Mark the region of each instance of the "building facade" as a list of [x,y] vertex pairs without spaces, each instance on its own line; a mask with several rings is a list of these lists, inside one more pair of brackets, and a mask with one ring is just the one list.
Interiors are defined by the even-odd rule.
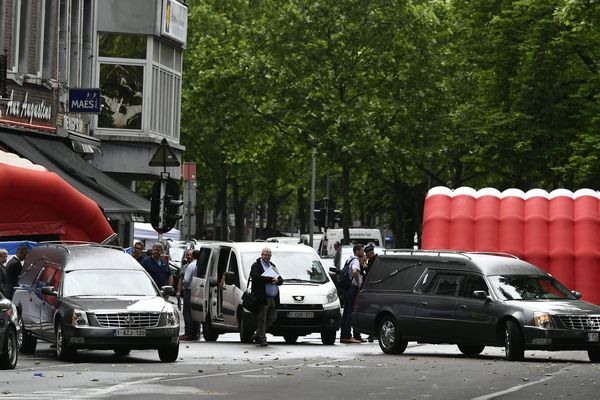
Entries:
[[[115,231],[119,233],[119,244],[129,246],[133,230],[132,222],[149,220],[150,202],[133,191],[136,181],[156,179],[162,170],[159,166],[150,168],[148,164],[164,137],[180,160],[183,148],[179,143],[182,62],[187,30],[187,8],[184,3],[173,0],[0,0],[0,38],[4,51],[0,53],[0,149],[16,153],[55,172],[100,205]],[[173,178],[180,178],[180,168],[166,168]]]

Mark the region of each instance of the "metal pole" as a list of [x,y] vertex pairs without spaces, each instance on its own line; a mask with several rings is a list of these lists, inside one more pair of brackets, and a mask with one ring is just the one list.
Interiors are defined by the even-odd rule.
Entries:
[[310,203],[309,224],[309,243],[312,248],[313,245],[314,218],[314,208],[315,198],[316,182],[315,184],[316,176],[316,152],[313,148],[312,160],[311,189]]

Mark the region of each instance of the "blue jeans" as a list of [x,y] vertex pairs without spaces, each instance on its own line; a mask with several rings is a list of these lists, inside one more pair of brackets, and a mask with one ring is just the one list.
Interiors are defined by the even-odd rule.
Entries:
[[353,285],[344,292],[344,306],[343,313],[341,321],[341,333],[340,337],[343,339],[347,339],[352,337],[351,333],[352,323],[352,314],[355,300],[359,289]]

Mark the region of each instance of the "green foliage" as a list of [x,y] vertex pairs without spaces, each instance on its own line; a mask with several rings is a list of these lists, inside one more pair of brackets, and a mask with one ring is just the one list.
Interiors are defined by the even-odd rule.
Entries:
[[[295,191],[301,187],[309,195],[311,153],[316,153],[318,177],[317,199],[325,195],[325,176],[331,177],[330,194],[345,211],[345,218],[391,230],[398,239],[396,246],[412,245],[412,234],[420,229],[423,199],[429,187],[440,185],[531,189],[591,186],[600,178],[599,104],[600,6],[592,0],[461,0],[403,1],[369,0],[199,1],[190,2],[188,46],[185,53],[182,131],[182,141],[186,146],[186,160],[199,163],[199,205],[226,211],[228,197],[248,218],[248,196],[255,194],[259,204],[268,206],[271,229],[278,229],[277,218],[299,225]],[[229,196],[216,198],[226,188],[236,187]]]

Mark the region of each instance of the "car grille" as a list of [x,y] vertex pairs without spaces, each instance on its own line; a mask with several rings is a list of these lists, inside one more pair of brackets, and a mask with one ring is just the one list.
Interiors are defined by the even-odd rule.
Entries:
[[100,326],[104,327],[125,328],[140,328],[157,326],[160,318],[160,313],[109,313],[105,314],[96,314],[96,317]]
[[580,330],[600,330],[600,315],[559,315],[558,318],[565,328],[569,329]]

